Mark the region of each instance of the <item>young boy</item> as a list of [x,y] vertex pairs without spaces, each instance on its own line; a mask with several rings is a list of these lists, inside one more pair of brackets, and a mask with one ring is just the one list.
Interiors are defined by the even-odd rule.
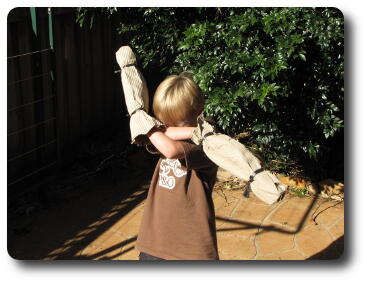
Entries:
[[144,213],[137,240],[136,247],[140,252],[139,260],[218,260],[214,207],[211,195],[216,176],[217,166],[207,158],[201,146],[196,145],[189,140],[196,125],[197,116],[202,112],[204,104],[204,98],[198,86],[191,78],[184,74],[168,76],[159,86],[154,96],[153,105],[153,110],[156,117],[168,127],[164,132],[156,129],[149,132],[148,137],[157,150],[163,155],[159,160],[153,175],[144,209]]

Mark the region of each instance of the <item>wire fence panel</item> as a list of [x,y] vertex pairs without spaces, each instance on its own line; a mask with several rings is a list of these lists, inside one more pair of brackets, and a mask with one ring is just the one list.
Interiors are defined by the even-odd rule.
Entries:
[[81,28],[76,23],[75,10],[71,8],[52,8],[50,15],[48,8],[35,8],[37,34],[33,32],[30,8],[15,8],[8,15],[8,61],[8,190],[14,190],[18,185],[21,189],[28,183],[37,182],[39,177],[48,174],[53,170],[70,164],[75,158],[75,147],[84,139],[107,129],[111,131],[122,131],[126,134],[122,143],[129,142],[128,122],[122,100],[122,89],[119,75],[113,72],[118,67],[115,61],[115,53],[121,45],[125,44],[122,38],[114,31],[119,23],[105,18],[96,18],[93,28],[85,27]]
[[34,9],[37,20],[37,34],[34,33],[31,25],[29,8],[16,8],[9,13],[8,22],[8,128],[8,191],[12,192],[28,185],[32,182],[37,182],[40,175],[46,173],[46,169],[52,169],[58,160],[56,149],[57,140],[56,133],[56,115],[55,100],[49,98],[55,96],[52,92],[51,69],[51,59],[52,53],[49,48],[47,19],[40,16],[46,9]]

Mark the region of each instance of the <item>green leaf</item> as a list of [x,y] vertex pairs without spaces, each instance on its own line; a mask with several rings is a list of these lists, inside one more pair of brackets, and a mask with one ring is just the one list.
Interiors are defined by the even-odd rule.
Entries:
[[299,57],[304,61],[306,61],[306,56],[303,54],[299,54]]

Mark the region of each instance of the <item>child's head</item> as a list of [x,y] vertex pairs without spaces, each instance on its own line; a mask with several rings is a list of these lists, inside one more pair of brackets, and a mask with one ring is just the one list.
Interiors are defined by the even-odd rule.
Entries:
[[195,126],[197,116],[203,111],[204,103],[204,98],[198,85],[185,73],[168,76],[158,87],[155,93],[153,103],[153,110],[156,117],[168,126]]

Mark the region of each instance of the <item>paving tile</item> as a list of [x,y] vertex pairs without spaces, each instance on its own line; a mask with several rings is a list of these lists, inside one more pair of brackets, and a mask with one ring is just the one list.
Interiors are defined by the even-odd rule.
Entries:
[[103,214],[102,217],[100,217],[101,220],[108,219],[116,215],[117,213],[118,215],[118,211],[114,210],[115,211],[111,211]]
[[82,255],[83,256],[89,259],[98,260],[112,259],[121,254],[123,248],[124,242],[126,239],[120,235],[111,231],[107,231],[100,236],[83,250]]
[[247,260],[252,258],[255,256],[256,252],[254,244],[252,240],[236,237],[231,236],[229,233],[221,233],[223,234],[218,234],[218,248],[221,252],[221,253],[227,255],[225,256],[230,256],[234,259],[241,260]]
[[96,231],[97,228],[95,227],[91,228],[87,228],[82,230],[76,234],[76,237],[84,237],[93,232]]
[[344,235],[344,218],[341,219],[335,223],[336,224],[330,227],[332,228],[329,228],[329,232],[331,233],[334,238],[334,239],[338,239],[340,237]]
[[298,208],[306,210],[315,202],[315,199],[312,197],[301,197],[303,198],[297,197],[290,197],[287,202],[289,205],[293,205]]
[[96,228],[102,225],[107,222],[108,222],[108,219],[106,218],[104,219],[98,219],[98,220],[91,223],[88,227],[89,228]]
[[[270,217],[268,220],[271,222],[277,223],[281,225],[282,226],[287,226],[294,230],[298,228],[307,213],[307,208],[303,207],[297,207],[294,203],[290,202],[287,202],[277,208],[276,210]],[[310,212],[307,216],[307,218],[311,218],[311,214]],[[263,224],[270,224],[267,222]]]
[[230,255],[224,254],[220,251],[218,251],[219,259],[220,260],[235,260],[235,259],[234,257]]
[[134,237],[138,234],[142,218],[143,214],[144,213],[140,211],[134,215],[131,219],[120,226],[119,225],[118,231],[125,235],[129,237]]
[[272,210],[273,208],[272,206],[264,205],[259,205],[255,203],[251,202],[247,202],[247,203],[243,202],[236,210],[233,214],[233,218],[235,218],[238,220],[247,221],[253,223],[261,223],[265,218]]
[[133,218],[138,214],[142,212],[141,211],[138,207],[135,207],[135,208],[131,210],[125,214],[120,217],[110,228],[111,230],[115,231],[119,231],[120,227],[121,227],[131,220]]
[[216,215],[220,215],[222,217],[229,217],[236,206],[240,200],[226,193],[223,194],[218,192],[214,192],[213,194],[219,194],[213,199],[215,210]]
[[296,234],[295,238],[295,242],[298,250],[308,256],[311,256],[321,251],[326,248],[329,244],[333,242],[333,240],[329,233],[320,225],[310,225],[304,229],[301,233]]
[[64,247],[69,246],[74,246],[80,244],[85,241],[85,237],[83,234],[82,236],[74,237],[69,239],[65,241],[63,245]]
[[246,198],[244,198],[243,194],[243,190],[239,189],[234,189],[230,190],[223,190],[223,192],[228,196],[232,196],[230,197],[236,198],[240,200],[246,200]]
[[[234,236],[238,237],[247,238],[249,239],[255,236],[258,231],[259,227],[258,229],[259,224],[255,223],[243,224],[234,223],[223,221],[221,222],[223,222],[221,226],[217,227],[217,233],[220,233],[229,232]],[[252,225],[256,227],[252,229]]]
[[90,242],[89,246],[99,246],[103,245],[104,242],[115,234],[113,231],[107,230],[106,230],[94,239],[94,241]]
[[[226,222],[226,220],[221,219],[224,218],[224,219],[227,218],[219,215],[216,215],[215,224],[216,222],[216,227],[217,231],[222,228],[222,227]],[[229,217],[228,219],[230,219]]]
[[116,258],[116,259],[121,260],[139,260],[139,251],[136,249],[135,248],[136,240],[128,242],[125,246],[124,244],[121,255]]
[[298,252],[294,250],[285,252],[277,253],[276,253],[269,255],[260,256],[256,257],[256,260],[303,260],[305,259],[303,255]]
[[334,225],[339,219],[344,217],[344,203],[340,203],[336,201],[329,201],[322,203],[314,213],[315,221],[329,227],[330,226]]
[[142,212],[144,212],[145,202],[146,201],[143,201],[137,205],[136,208],[138,210]]
[[232,235],[240,237],[249,238],[255,235],[260,227],[261,220],[270,212],[271,207],[267,206],[262,206],[256,205],[251,202],[241,200],[237,207],[235,209],[231,217],[226,220],[218,220],[219,224],[217,228],[218,233],[225,232],[230,232]]
[[50,252],[47,256],[42,259],[44,260],[54,260],[56,259],[61,255],[68,251],[71,247],[69,246],[65,247],[61,247],[54,250]]
[[120,260],[135,260],[133,261],[139,260],[139,251],[138,251],[134,248],[129,249],[131,250],[123,251],[123,254],[117,258],[115,259]]
[[288,234],[283,232],[271,231],[263,231],[261,234],[257,235],[256,240],[258,250],[257,251],[259,255],[264,255],[276,252],[284,251],[289,250],[294,248],[294,235],[292,234]]

